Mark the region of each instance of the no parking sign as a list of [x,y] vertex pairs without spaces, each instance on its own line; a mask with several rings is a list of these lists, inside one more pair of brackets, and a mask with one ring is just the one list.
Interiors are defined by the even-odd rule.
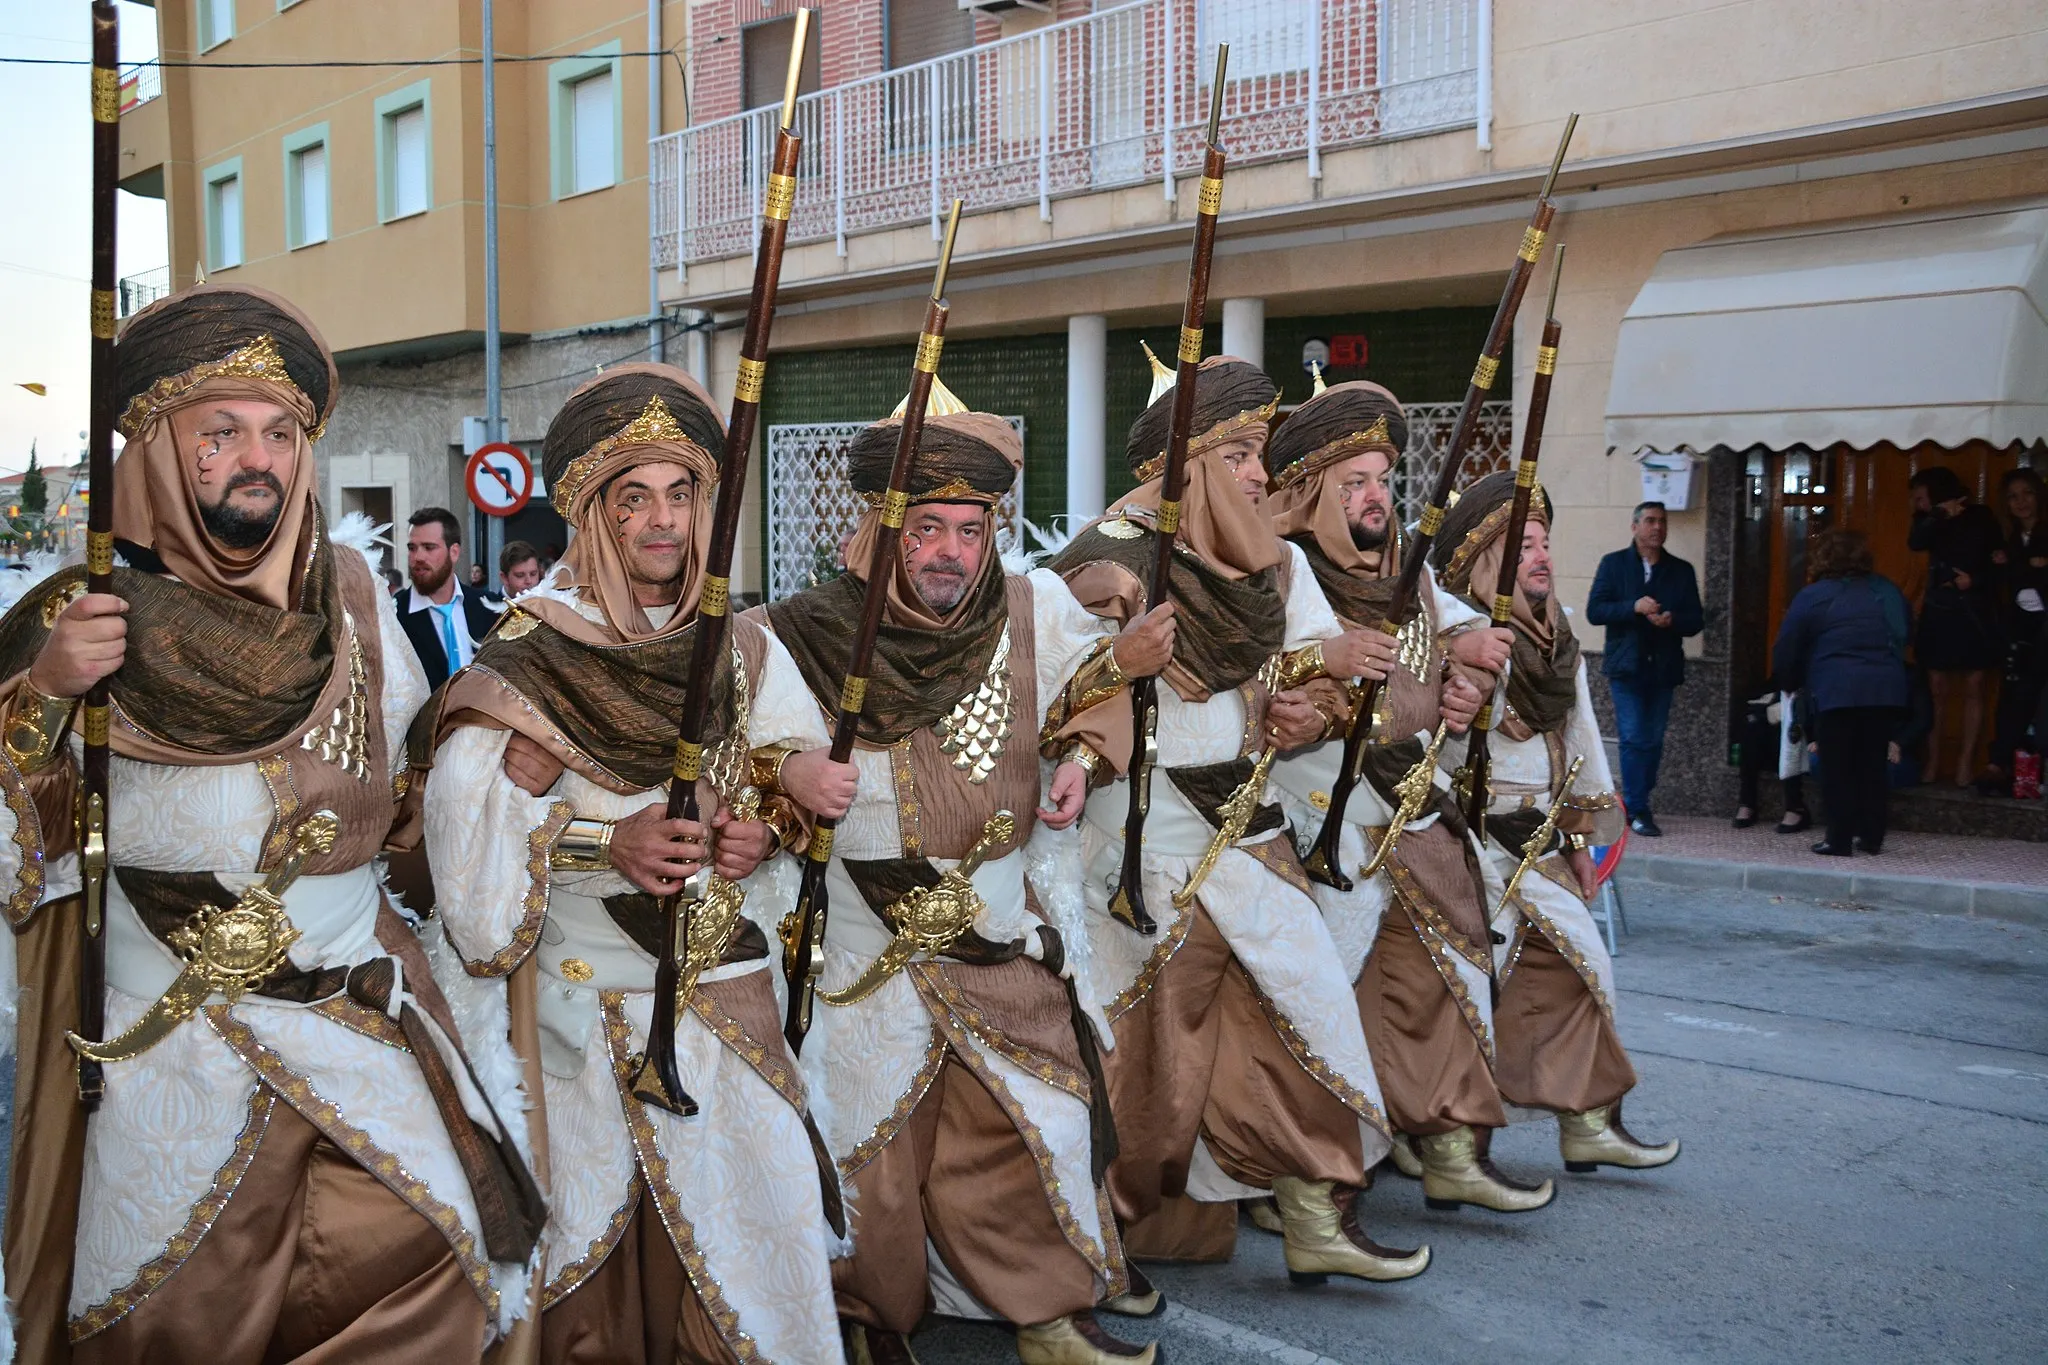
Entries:
[[535,490],[534,469],[524,452],[509,443],[495,442],[480,446],[468,461],[464,475],[467,494],[474,505],[486,514],[497,517],[509,517],[521,511],[531,499]]

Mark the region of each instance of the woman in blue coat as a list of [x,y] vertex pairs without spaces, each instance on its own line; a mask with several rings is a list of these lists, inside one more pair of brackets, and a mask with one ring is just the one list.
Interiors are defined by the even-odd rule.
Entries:
[[1874,572],[1871,554],[1862,533],[1832,529],[1817,538],[1810,552],[1811,581],[1791,602],[1776,640],[1773,661],[1775,675],[1786,687],[1806,690],[1818,717],[1816,727],[1827,835],[1812,851],[1822,855],[1851,856],[1852,845],[1867,853],[1879,853],[1887,829],[1887,746],[1904,718],[1909,681],[1903,658],[1912,623],[1904,596],[1890,580]]

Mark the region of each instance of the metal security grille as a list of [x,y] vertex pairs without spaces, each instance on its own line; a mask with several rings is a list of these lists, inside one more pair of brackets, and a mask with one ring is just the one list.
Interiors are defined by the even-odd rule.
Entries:
[[[773,424],[767,428],[766,496],[768,501],[768,555],[767,594],[770,601],[785,597],[840,573],[840,547],[855,529],[866,506],[848,483],[847,449],[869,422]],[[1019,543],[1024,529],[1022,474],[997,508],[998,550],[1007,551]],[[1026,433],[1024,417],[1007,417],[1022,442]]]
[[[1429,493],[1445,459],[1462,403],[1420,403],[1405,405],[1409,426],[1408,448],[1395,479],[1398,513],[1402,526],[1413,525],[1420,516]],[[1513,435],[1512,404],[1506,400],[1483,403],[1473,443],[1461,465],[1457,486],[1461,489],[1489,473],[1513,468]]]

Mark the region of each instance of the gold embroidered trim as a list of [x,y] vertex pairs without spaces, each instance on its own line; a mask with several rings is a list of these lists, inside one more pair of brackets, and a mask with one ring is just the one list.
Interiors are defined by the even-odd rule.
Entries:
[[[1614,1004],[1600,985],[1598,975],[1591,962],[1570,937],[1518,889],[1512,901],[1513,907],[1540,931],[1550,943],[1572,966],[1603,1013],[1612,1021],[1614,1017]],[[1533,869],[1576,899],[1584,900],[1567,860],[1556,855],[1537,860]]]
[[613,1073],[644,1180],[683,1267],[704,1308],[730,1350],[743,1365],[763,1360],[757,1343],[739,1328],[738,1314],[729,1303],[696,1242],[693,1225],[682,1210],[680,1199],[668,1177],[668,1161],[660,1150],[654,1126],[643,1105],[632,1094],[633,1067],[631,1029],[624,1010],[624,991],[601,991],[600,1004]]
[[643,1186],[638,1179],[630,1180],[626,1199],[615,1211],[605,1228],[587,1244],[584,1255],[563,1267],[543,1288],[540,1307],[544,1313],[583,1285],[615,1249],[640,1202]]
[[114,1325],[136,1307],[187,1261],[205,1234],[210,1231],[253,1160],[277,1100],[274,1092],[261,1084],[253,1085],[246,1119],[226,1161],[218,1170],[208,1191],[192,1205],[186,1222],[165,1244],[163,1252],[140,1267],[134,1279],[127,1286],[69,1321],[69,1339],[75,1344]]
[[1048,1085],[1061,1090],[1084,1103],[1091,1101],[1092,1088],[1085,1074],[1026,1049],[1003,1035],[937,963],[913,963],[907,970],[922,995],[935,995],[977,1041]]
[[910,752],[910,739],[906,738],[888,749],[899,818],[899,834],[905,857],[913,858],[921,856],[921,808],[918,801]]
[[[275,383],[290,390],[310,406],[312,401],[294,383],[272,337],[266,332],[221,359],[200,364],[181,373],[158,379],[150,388],[130,401],[117,424],[126,439],[135,439],[174,402],[202,382],[219,377],[249,378]],[[309,442],[318,439],[319,427],[308,433]]]
[[[1256,423],[1268,423],[1277,412],[1280,400],[1277,394],[1274,399],[1259,408],[1244,410],[1218,423],[1207,431],[1196,435],[1189,440],[1188,452],[1190,459],[1227,438],[1238,430]],[[1163,449],[1137,467],[1136,476],[1140,483],[1158,477],[1163,471],[1165,454]]]
[[397,1022],[389,1015],[358,1004],[354,999],[343,993],[322,1001],[311,1007],[311,1011],[352,1032],[409,1054],[412,1050]]
[[233,1015],[231,1005],[207,1006],[201,1013],[216,1034],[288,1104],[387,1187],[434,1225],[449,1243],[458,1262],[492,1318],[498,1313],[500,1297],[491,1280],[490,1267],[475,1236],[454,1209],[434,1196],[430,1187],[350,1122],[304,1078],[291,1071],[279,1055],[259,1042],[248,1025]]
[[[1460,947],[1453,947],[1457,940],[1450,937],[1448,927],[1421,896],[1411,874],[1395,860],[1390,859],[1387,868],[1399,902],[1489,1061],[1493,1060],[1494,1050],[1489,1028],[1458,969],[1460,961],[1490,975],[1492,968],[1490,950],[1477,962]],[[1384,828],[1369,828],[1368,844],[1376,844],[1384,835]]]
[[807,1109],[807,1095],[801,1078],[789,1063],[786,1050],[753,1039],[736,1021],[699,990],[691,992],[687,1002],[690,1009],[726,1048],[743,1061],[801,1115]]
[[1400,452],[1392,444],[1387,416],[1382,414],[1361,431],[1348,434],[1310,452],[1275,475],[1275,487],[1287,487],[1341,458],[1373,450],[1383,451],[1398,459]]
[[909,1119],[936,1078],[943,1063],[948,1045],[945,1036],[935,1027],[930,1036],[925,1055],[912,1079],[888,1115],[878,1122],[869,1135],[837,1162],[841,1181],[851,1178],[881,1151]]
[[[1104,1012],[1112,1025],[1146,996],[1170,959],[1185,940],[1192,927],[1193,917],[1199,907],[1199,897],[1183,906],[1158,942],[1135,978],[1113,1000]],[[1169,887],[1148,885],[1145,889],[1147,897],[1157,896],[1167,904],[1173,904]]]
[[[651,396],[639,416],[616,433],[598,442],[571,462],[555,486],[551,499],[558,513],[569,518],[581,489],[605,458],[615,450],[635,446],[665,444],[680,445],[705,456],[716,466],[716,457],[691,439],[674,417],[660,396]],[[698,489],[700,496],[716,483],[715,476],[704,481],[707,487]]]
[[[1068,1243],[1100,1274],[1109,1275],[1109,1260],[1106,1248],[1081,1227],[1062,1189],[1052,1153],[1043,1136],[1005,1081],[969,1044],[960,1020],[947,1009],[931,1010],[941,1032],[946,1035],[953,1052],[985,1088],[1011,1122],[1033,1160],[1047,1203]],[[932,964],[914,964],[907,970],[922,995],[936,973]]]
[[259,758],[255,765],[272,799],[275,814],[263,842],[257,872],[268,872],[274,869],[283,858],[290,843],[301,801],[293,782],[288,759],[282,754],[271,754]]
[[1011,628],[1006,621],[983,680],[974,692],[962,698],[937,724],[941,752],[952,756],[952,766],[966,773],[970,784],[984,785],[992,775],[1012,730],[1013,702],[1008,666],[1011,648]]
[[567,800],[555,800],[550,805],[547,816],[527,836],[527,890],[522,901],[522,921],[514,930],[510,942],[489,959],[480,963],[464,962],[466,973],[478,977],[498,977],[510,974],[533,949],[546,916],[549,890],[550,854],[555,841],[574,816],[573,806]]
[[17,928],[27,923],[42,900],[46,885],[45,853],[39,817],[25,782],[13,765],[0,763],[0,796],[16,818],[12,838],[20,853],[20,859],[6,907],[8,921]]
[[1247,971],[1245,976],[1264,1015],[1298,1065],[1329,1093],[1384,1136],[1391,1138],[1391,1130],[1384,1115],[1365,1093],[1347,1081],[1326,1061],[1317,1054],[1289,1017],[1260,989]]

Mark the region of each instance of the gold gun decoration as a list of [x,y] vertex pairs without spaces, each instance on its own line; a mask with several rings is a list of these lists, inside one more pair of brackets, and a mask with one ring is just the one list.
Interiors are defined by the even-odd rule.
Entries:
[[845,990],[820,992],[820,997],[833,1006],[849,1006],[871,995],[908,964],[916,952],[939,953],[952,945],[969,929],[986,904],[972,886],[971,877],[983,865],[994,848],[1011,840],[1015,834],[1015,818],[1009,810],[1000,810],[987,821],[977,842],[956,867],[943,872],[937,885],[912,889],[892,906],[896,923],[894,938],[884,951]]
[[1223,851],[1242,839],[1257,809],[1278,751],[1276,747],[1268,747],[1260,754],[1250,775],[1217,810],[1223,821],[1184,886],[1169,897],[1176,909],[1185,909],[1194,899]]
[[134,1059],[164,1039],[217,992],[232,1004],[288,962],[288,949],[302,936],[284,913],[283,895],[300,876],[308,860],[332,851],[339,831],[339,818],[330,810],[317,811],[296,827],[284,858],[263,880],[245,890],[231,907],[206,906],[170,934],[170,943],[186,961],[177,978],[134,1024],[115,1038],[98,1043],[67,1032],[67,1041],[79,1056],[103,1064]]
[[1494,912],[1497,916],[1510,902],[1527,872],[1542,854],[1555,833],[1558,818],[1569,797],[1571,787],[1584,761],[1584,754],[1572,759],[1556,800],[1549,807],[1544,821],[1523,846],[1521,861],[1506,886],[1499,906]]
[[1434,778],[1441,751],[1447,735],[1447,723],[1440,723],[1422,757],[1396,785],[1394,791],[1400,801],[1384,837],[1360,875],[1366,879],[1377,874],[1392,854],[1404,828],[1419,816],[1434,786]]

